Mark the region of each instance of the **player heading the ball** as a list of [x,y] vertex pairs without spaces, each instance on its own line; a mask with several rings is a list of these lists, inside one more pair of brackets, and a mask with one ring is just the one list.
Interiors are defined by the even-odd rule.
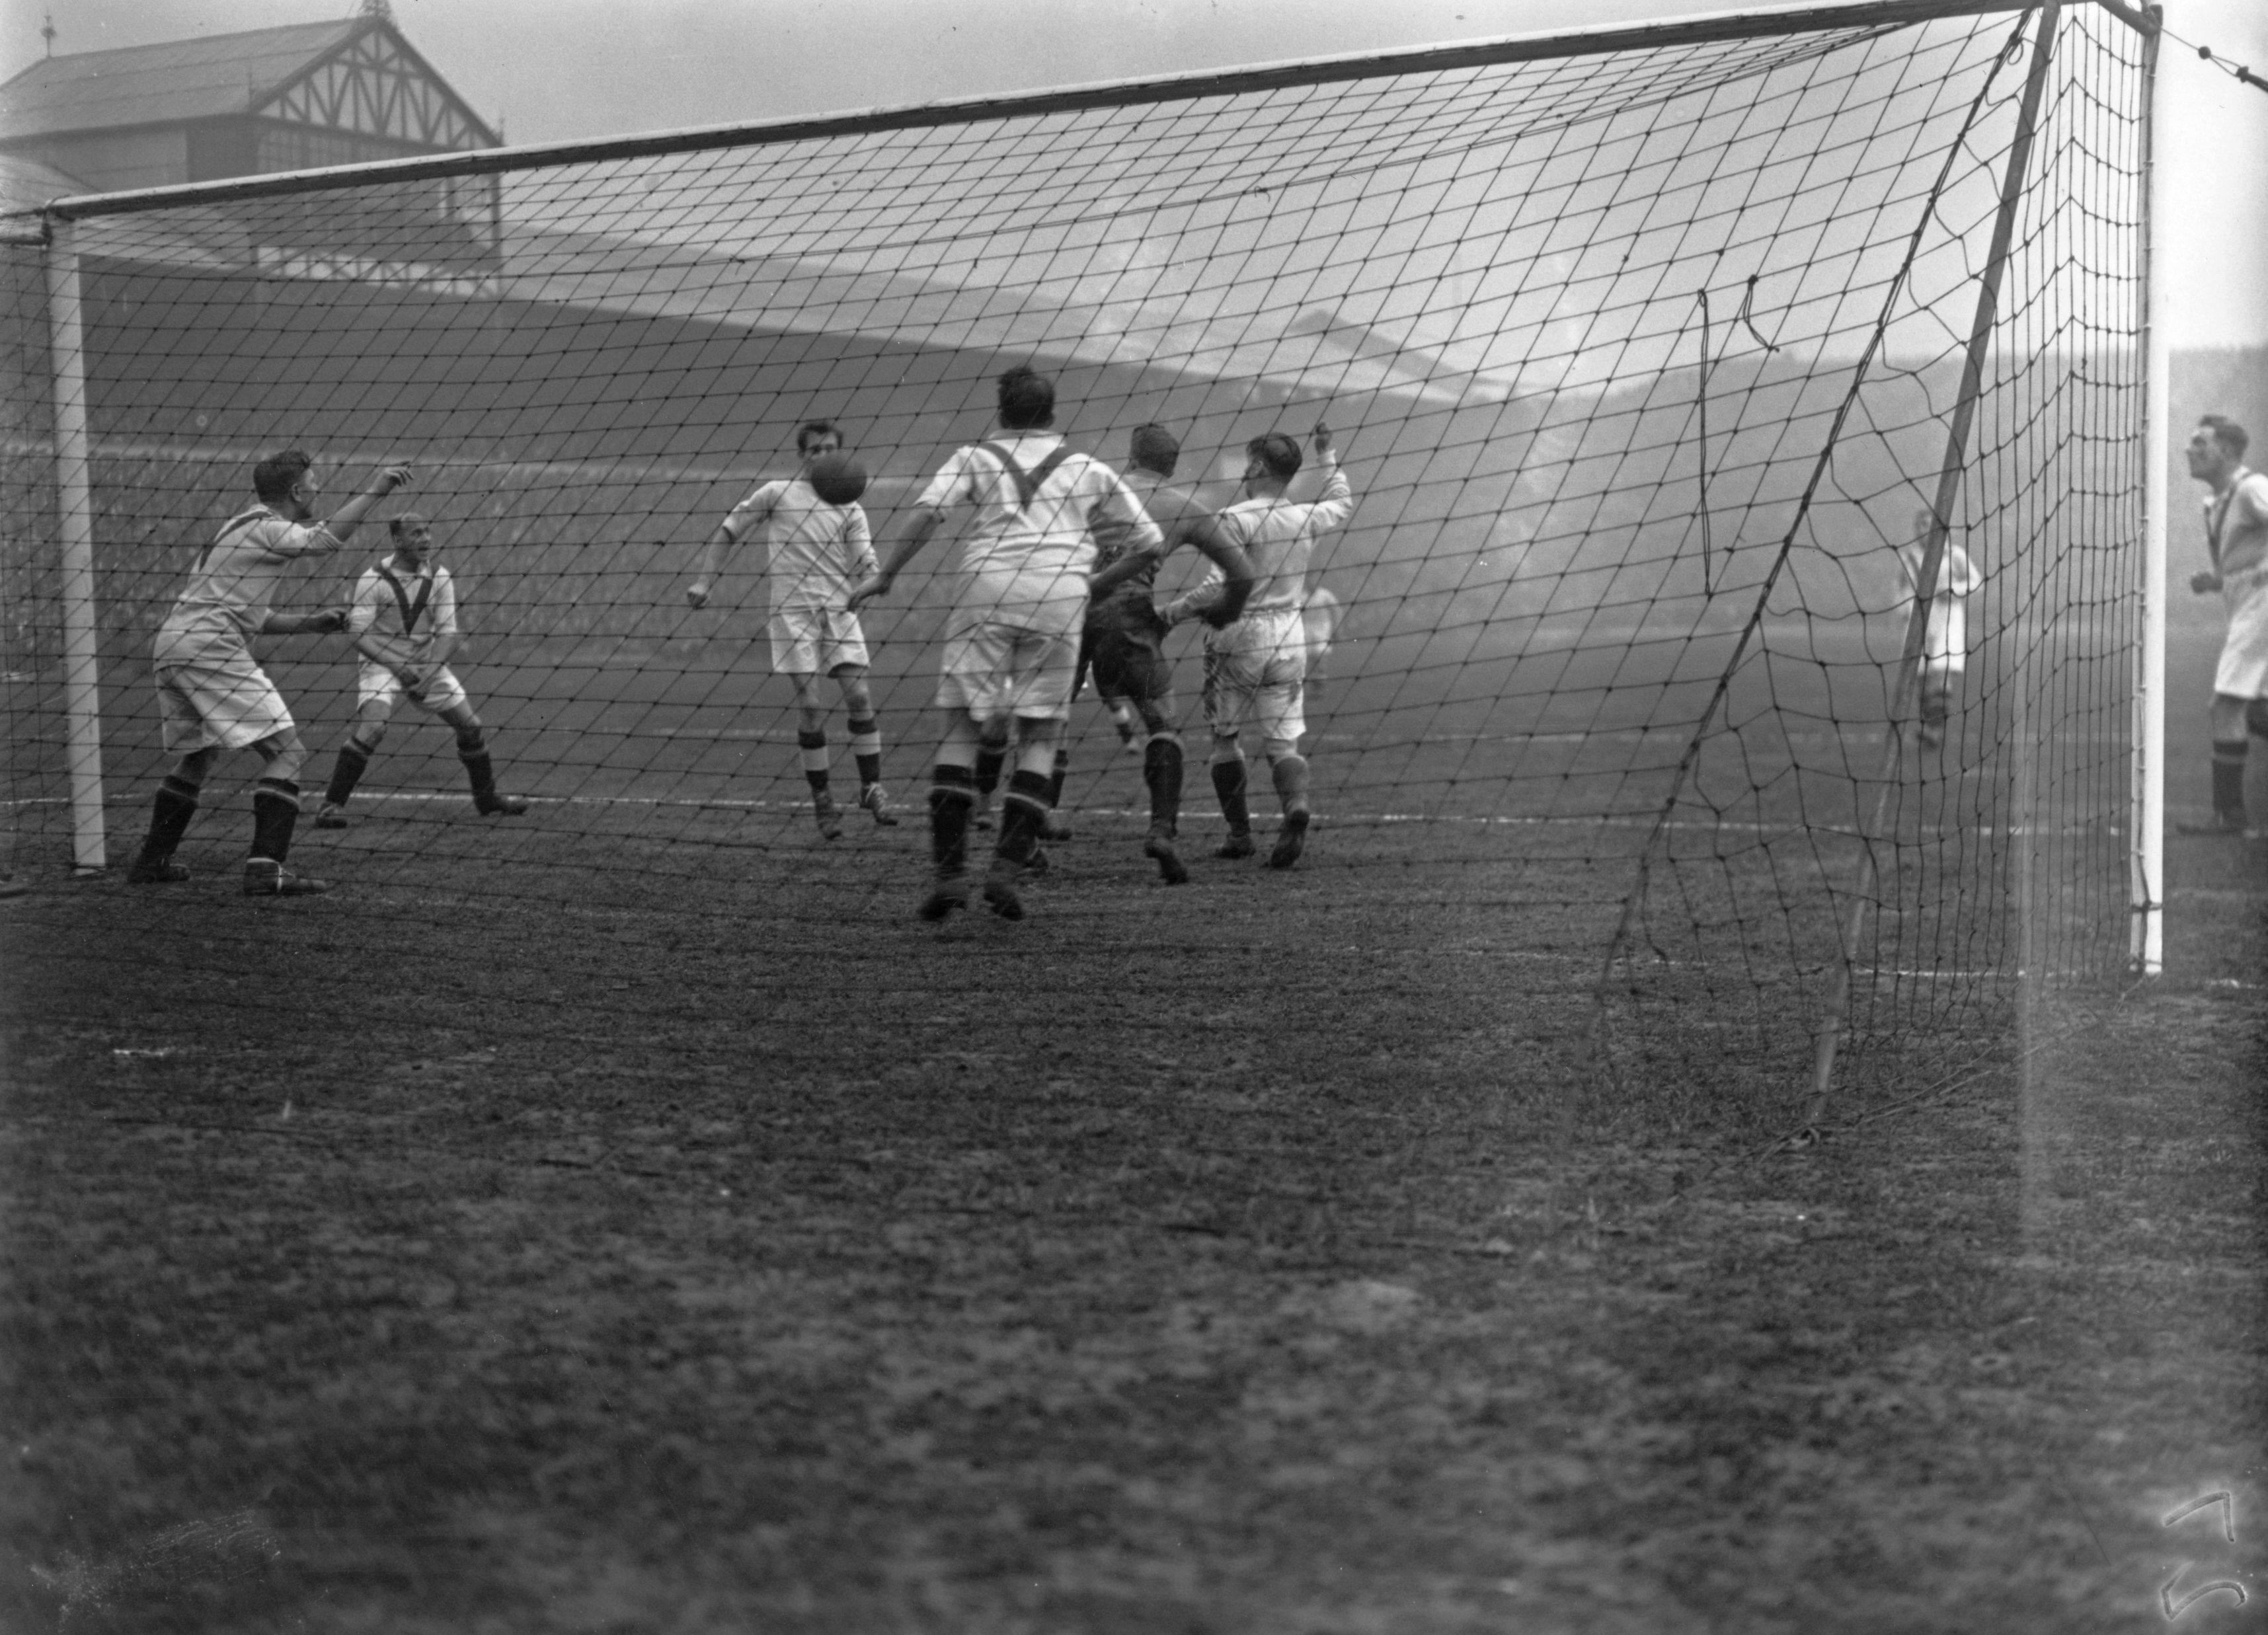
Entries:
[[329,830],[349,827],[343,809],[382,741],[393,712],[403,696],[452,726],[478,814],[518,816],[529,810],[526,798],[498,793],[482,727],[449,662],[460,641],[456,594],[449,570],[439,563],[431,522],[418,512],[405,512],[388,522],[393,553],[360,576],[347,622],[359,655],[357,723],[339,751],[314,827]]
[[[1207,633],[1204,646],[1204,706],[1212,734],[1211,773],[1229,834],[1215,856],[1233,860],[1252,856],[1246,770],[1239,734],[1248,721],[1258,725],[1284,815],[1267,864],[1289,869],[1301,855],[1312,818],[1308,799],[1308,763],[1297,751],[1304,730],[1303,694],[1308,641],[1303,614],[1307,600],[1307,578],[1317,535],[1348,522],[1355,503],[1327,427],[1319,422],[1310,438],[1326,473],[1322,497],[1314,504],[1292,504],[1285,491],[1303,463],[1298,443],[1285,433],[1270,433],[1249,441],[1243,483],[1247,497],[1217,513],[1222,530],[1251,560],[1256,584],[1238,620]],[[1219,571],[1166,609],[1168,622],[1218,615],[1228,592]]]
[[[879,571],[852,590],[851,607],[888,591],[901,571],[948,519],[959,513],[971,519],[960,553],[960,598],[948,617],[936,705],[946,716],[930,793],[934,882],[919,911],[924,919],[940,921],[968,900],[967,837],[975,795],[975,763],[984,737],[1006,728],[1016,735],[1016,760],[983,895],[996,913],[1012,921],[1024,916],[1016,881],[1033,855],[1047,814],[1055,749],[1067,717],[1099,527],[1123,527],[1135,550],[1159,545],[1162,536],[1116,473],[1101,461],[1070,449],[1053,431],[1056,398],[1052,382],[1027,366],[1017,366],[997,380],[998,438],[957,449],[932,480]],[[1097,594],[1134,571],[1130,559],[1094,583]]]
[[706,605],[727,547],[739,543],[751,529],[761,530],[766,542],[773,669],[792,678],[799,713],[799,751],[820,832],[828,840],[840,838],[843,821],[828,787],[831,756],[826,728],[827,711],[815,685],[821,670],[836,681],[848,714],[848,733],[861,784],[857,804],[880,827],[897,826],[880,779],[881,740],[867,681],[870,652],[850,597],[853,586],[875,572],[877,563],[865,511],[858,502],[867,482],[864,468],[843,452],[843,433],[832,421],[813,419],[798,429],[797,446],[801,463],[795,477],[763,482],[734,507],[704,544],[697,577],[686,593],[692,608]]
[[336,553],[377,503],[411,481],[408,466],[386,468],[369,489],[343,503],[328,521],[310,527],[320,491],[314,460],[294,448],[263,459],[252,473],[258,505],[230,519],[203,550],[153,644],[153,659],[162,709],[164,748],[181,757],[156,795],[151,829],[126,878],[135,884],[177,883],[190,875],[173,857],[197,809],[202,784],[223,748],[253,748],[264,764],[254,793],[254,836],[242,880],[247,895],[299,896],[327,891],[328,882],[289,873],[284,865],[299,811],[298,773],[306,752],[282,696],[251,655],[250,642],[255,636],[337,632],[347,628],[348,611],[335,608],[306,614],[276,613],[271,606],[283,571],[295,561]]

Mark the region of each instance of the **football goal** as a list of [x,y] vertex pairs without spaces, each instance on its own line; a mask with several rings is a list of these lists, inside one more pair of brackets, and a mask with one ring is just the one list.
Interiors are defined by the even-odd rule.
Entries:
[[[1067,443],[1124,471],[1137,426],[1162,425],[1180,445],[1175,480],[1215,510],[1245,498],[1251,439],[1282,432],[1307,451],[1290,499],[1318,497],[1312,429],[1329,426],[1354,509],[1314,542],[1299,659],[1314,827],[1296,869],[1264,871],[1278,801],[1248,730],[1256,862],[1222,860],[1201,623],[1164,637],[1186,767],[1178,822],[1193,881],[1169,887],[1142,856],[1158,776],[1135,716],[1090,689],[1072,704],[1044,916],[1102,920],[1138,901],[1145,938],[1198,934],[1233,876],[1425,917],[1503,964],[1505,991],[1579,995],[1616,1071],[1911,1086],[1973,1057],[2035,984],[2110,977],[2157,956],[2163,425],[2147,255],[2151,22],[2118,4],[1879,0],[553,146],[505,149],[52,202],[6,218],[5,847],[16,875],[179,896],[234,890],[261,763],[225,755],[180,844],[186,885],[123,884],[171,766],[152,639],[268,454],[310,453],[329,513],[388,466],[415,472],[339,553],[284,569],[277,608],[345,608],[414,512],[452,581],[460,634],[450,659],[515,817],[484,815],[415,674],[328,826],[313,822],[382,670],[350,633],[264,636],[253,649],[306,746],[291,866],[335,882],[324,910],[409,915],[621,900],[624,915],[704,916],[704,879],[777,878],[762,912],[853,921],[859,946],[920,929],[939,659],[962,578],[946,538],[860,612],[871,729],[826,670],[800,692],[770,638],[781,585],[756,526],[703,568],[718,525],[760,485],[798,476],[799,427],[827,421],[868,475],[860,507],[885,554],[954,451],[996,437],[996,381],[1020,365],[1050,379]],[[196,932],[211,960],[253,935],[213,915]],[[1206,566],[1184,549],[1159,570],[1160,603]],[[877,764],[895,829],[852,804]],[[814,806],[814,772],[832,777],[840,838]]]

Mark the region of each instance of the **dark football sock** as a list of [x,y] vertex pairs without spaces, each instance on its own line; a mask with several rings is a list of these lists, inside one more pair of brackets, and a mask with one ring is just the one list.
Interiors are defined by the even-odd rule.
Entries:
[[1152,827],[1164,829],[1170,834],[1177,831],[1184,770],[1182,745],[1173,737],[1152,737],[1145,745],[1144,776],[1150,792]]
[[1239,760],[1214,762],[1211,765],[1211,776],[1222,812],[1231,833],[1240,835],[1248,832],[1250,821],[1247,798],[1247,763]]
[[340,748],[324,799],[331,806],[344,806],[370,765],[372,752],[350,737]]
[[198,787],[170,775],[163,781],[157,794],[149,833],[142,850],[142,858],[151,862],[161,862],[172,857],[198,807]]
[[250,856],[282,864],[288,855],[299,811],[299,787],[295,781],[264,777],[257,782],[254,793],[254,830]]
[[477,810],[486,814],[498,803],[492,756],[484,747],[468,750],[460,747],[460,758],[464,767]]
[[2244,812],[2244,779],[2249,746],[2247,739],[2240,738],[2213,742],[2213,805],[2217,814],[2242,819]]
[[933,768],[930,797],[933,859],[940,873],[958,873],[966,868],[967,837],[975,793],[970,770],[962,766],[941,764]]
[[1042,821],[1051,807],[1048,793],[1049,777],[1020,769],[1012,775],[1003,805],[996,851],[999,857],[1019,865],[1028,863],[1037,845]]
[[1306,809],[1307,805],[1308,763],[1304,757],[1295,755],[1281,756],[1271,763],[1271,775],[1284,813]]
[[1046,792],[1049,807],[1052,809],[1060,806],[1063,787],[1065,781],[1070,762],[1070,755],[1066,749],[1058,748],[1054,754],[1052,771],[1047,781]]

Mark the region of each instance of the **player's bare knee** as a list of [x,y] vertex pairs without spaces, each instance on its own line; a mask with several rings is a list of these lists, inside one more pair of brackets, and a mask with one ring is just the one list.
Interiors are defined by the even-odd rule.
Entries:
[[294,779],[305,761],[305,748],[295,730],[286,729],[255,742],[252,747],[264,762],[263,774],[268,778],[287,781]]
[[1296,740],[1270,739],[1263,741],[1263,756],[1271,766],[1286,759],[1298,759]]
[[217,762],[220,752],[217,747],[210,747],[184,755],[178,764],[174,776],[183,782],[193,786],[201,786]]
[[1241,763],[1245,758],[1239,740],[1217,736],[1213,739],[1210,762],[1215,764]]

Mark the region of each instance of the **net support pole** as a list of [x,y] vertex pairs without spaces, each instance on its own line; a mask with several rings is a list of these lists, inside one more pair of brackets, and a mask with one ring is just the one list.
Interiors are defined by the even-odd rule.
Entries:
[[55,470],[61,553],[67,767],[70,793],[74,868],[82,873],[101,871],[107,863],[100,729],[99,659],[82,312],[81,276],[73,223],[55,220],[45,259],[49,313]]
[[[1999,288],[2007,269],[2061,10],[2061,0],[2046,0],[2042,7],[1966,350],[1960,393],[1948,435],[1932,510],[1932,521],[1915,588],[1915,600],[1890,699],[1890,711],[1872,816],[1859,828],[1860,859],[1847,929],[1840,941],[1833,980],[1815,1034],[1812,1100],[1804,1123],[1815,1126],[1823,1115],[1850,1003],[1853,970],[1879,875],[1878,854],[1903,754],[1907,715],[1921,668],[1933,601],[1941,574],[1951,521],[1963,481],[1969,442],[1998,311]],[[2019,755],[2030,753],[2030,745],[2020,742],[2011,747]],[[2011,821],[2024,823],[2028,814],[2018,812]]]
[[2161,7],[2149,8],[2142,48],[2144,103],[2142,124],[2142,248],[2144,388],[2142,553],[2139,566],[2139,634],[2133,689],[2131,904],[2131,965],[2141,976],[2158,976],[2163,965],[2163,871],[2166,718],[2165,680],[2169,515],[2170,394],[2169,316],[2170,284],[2158,255],[2162,185],[2156,164],[2157,149]]

